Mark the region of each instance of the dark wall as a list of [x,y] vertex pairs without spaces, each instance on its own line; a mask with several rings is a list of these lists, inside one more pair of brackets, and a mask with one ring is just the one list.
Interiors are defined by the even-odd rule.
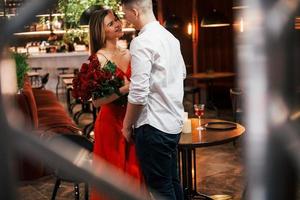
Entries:
[[192,65],[192,41],[191,37],[187,33],[187,27],[188,23],[192,21],[192,1],[190,0],[160,0],[162,1],[163,11],[163,15],[164,21],[174,14],[180,21],[180,27],[177,29],[172,31],[172,32],[179,40],[181,44],[181,49],[186,65]]
[[[197,6],[199,26],[199,32],[198,55],[197,59],[198,63],[197,68],[198,68],[198,72],[210,70],[219,71],[235,71],[233,48],[233,30],[232,26],[227,27],[205,28],[200,27],[200,23],[202,18],[215,8],[220,12],[225,15],[232,25],[233,19],[232,4],[232,0],[197,0]],[[187,1],[185,0],[161,0],[163,4],[163,13],[164,19],[168,18],[170,15],[174,14],[182,20],[183,24],[175,35],[176,35],[181,42],[183,56],[187,65],[192,65],[192,38],[187,35],[187,24],[192,21],[192,0]]]
[[[200,27],[199,23],[199,42],[198,51],[199,55],[198,60],[198,70],[201,71],[213,70],[216,71],[234,71],[233,46],[233,31],[232,26],[208,28]],[[202,18],[214,9],[223,14],[231,24],[233,20],[232,11],[232,0],[212,0],[206,1],[202,0],[198,2],[197,8],[198,10],[199,22],[201,22]]]

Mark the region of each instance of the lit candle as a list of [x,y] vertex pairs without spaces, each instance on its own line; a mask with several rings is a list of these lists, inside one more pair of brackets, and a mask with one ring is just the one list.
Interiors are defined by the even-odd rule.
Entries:
[[191,133],[192,129],[191,119],[188,119],[184,121],[184,123],[182,131],[184,133]]

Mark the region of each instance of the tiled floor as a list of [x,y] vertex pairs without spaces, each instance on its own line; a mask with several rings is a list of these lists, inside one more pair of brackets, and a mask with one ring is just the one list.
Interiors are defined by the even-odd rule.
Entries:
[[[240,138],[235,146],[231,143],[223,145],[198,149],[196,150],[197,162],[197,190],[208,195],[223,194],[232,196],[232,199],[237,200],[241,199],[242,193],[244,189],[244,179],[245,173],[243,161],[243,152],[244,146],[242,142],[243,138]],[[18,188],[20,200],[50,200],[55,180],[53,176],[47,176],[31,182],[21,182]],[[73,185],[69,183],[63,183],[59,189],[57,196],[57,200],[68,200],[74,199]],[[231,113],[230,108],[220,110],[219,114],[219,118],[230,120],[231,118]],[[91,120],[91,116],[83,116],[81,122],[87,123]],[[213,111],[207,111],[207,117],[215,117],[216,113]],[[83,199],[83,184],[81,187],[81,199]],[[191,107],[188,101],[184,103],[186,107]],[[192,115],[192,109],[185,109],[189,111],[190,115]]]
[[[241,199],[242,193],[244,189],[244,169],[241,157],[241,147],[239,144],[235,148],[231,143],[215,147],[204,148],[197,150],[197,190],[208,195],[224,194],[232,196],[232,199],[237,200]],[[50,199],[54,185],[55,179],[53,176],[47,176],[34,181],[21,183],[19,190],[20,199],[25,200],[46,200]],[[57,196],[57,200],[63,200],[74,199],[73,185],[69,183],[64,182],[59,189]],[[81,185],[81,199],[83,199],[83,185]]]

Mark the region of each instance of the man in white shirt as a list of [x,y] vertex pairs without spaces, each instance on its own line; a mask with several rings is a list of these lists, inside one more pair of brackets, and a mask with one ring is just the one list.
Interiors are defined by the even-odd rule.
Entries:
[[129,142],[133,137],[136,145],[137,154],[146,183],[151,191],[167,199],[178,200],[183,198],[182,190],[178,176],[177,155],[177,148],[183,123],[183,81],[186,75],[185,65],[181,54],[179,41],[169,32],[157,22],[152,9],[152,0],[122,0],[123,10],[125,14],[125,18],[134,25],[140,31],[138,36],[131,41],[130,50],[132,56],[131,65],[132,74],[128,98],[127,112],[123,124],[123,135]]

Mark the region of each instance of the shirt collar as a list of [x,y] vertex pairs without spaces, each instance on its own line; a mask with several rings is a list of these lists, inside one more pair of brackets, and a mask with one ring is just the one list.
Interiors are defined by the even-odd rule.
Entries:
[[157,21],[153,21],[151,22],[150,22],[143,26],[143,27],[140,31],[138,35],[142,34],[143,32],[149,29],[154,26],[158,25],[160,23]]

